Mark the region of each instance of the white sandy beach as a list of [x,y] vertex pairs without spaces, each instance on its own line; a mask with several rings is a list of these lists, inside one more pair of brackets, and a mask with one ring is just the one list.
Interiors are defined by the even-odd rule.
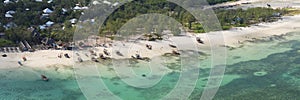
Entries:
[[[189,36],[181,37],[194,42],[194,43],[198,45],[200,51],[208,53],[210,52],[210,46],[209,41],[213,42],[214,41],[220,40],[220,38],[224,38],[225,41],[225,45],[233,47],[238,47],[243,41],[262,38],[277,35],[281,35],[285,34],[289,32],[295,31],[300,29],[300,14],[295,16],[287,16],[283,17],[283,20],[271,23],[263,23],[256,25],[252,25],[251,27],[241,28],[237,27],[230,30],[214,32],[211,32],[203,34],[199,34],[195,36]],[[73,61],[77,61],[77,55],[73,55],[73,51],[61,50],[40,50],[35,52],[11,53],[5,53],[9,57],[1,57],[0,63],[3,65],[0,68],[10,68],[14,67],[19,66],[18,61],[22,61],[22,57],[27,57],[28,61],[22,63],[26,66],[42,68],[52,65],[66,65],[70,66],[74,64]],[[167,41],[151,42],[146,41],[142,41],[138,43],[125,43],[125,46],[120,43],[117,43],[112,47],[106,49],[113,55],[107,57],[115,58],[118,59],[131,58],[132,55],[139,54],[143,57],[149,57],[149,58],[162,55],[166,53],[171,53],[175,48],[170,47],[169,44],[174,42]],[[92,59],[90,54],[87,49],[86,51],[80,51],[79,54],[84,61]],[[93,50],[97,52],[95,54],[103,53],[103,47],[97,47]],[[196,42],[196,36],[201,37],[205,44],[200,44]],[[58,55],[62,53],[63,54],[68,53],[71,58],[66,58],[63,56],[62,58],[58,58]],[[209,39],[210,35],[222,35],[225,37],[213,38]],[[115,54],[116,50],[120,51],[125,56],[119,56]],[[149,44],[153,46],[152,50],[147,49],[145,44]],[[175,37],[171,37],[170,40],[176,40]],[[181,41],[182,45],[186,41]],[[88,53],[88,57],[84,56]],[[220,44],[218,45],[223,46],[224,44]]]
[[[0,60],[1,65],[0,68],[3,69],[9,68],[22,67],[16,62],[21,61],[22,63],[24,68],[25,67],[32,67],[37,68],[35,67],[41,68],[53,65],[67,65],[69,66],[73,64],[73,59],[64,58],[58,59],[58,54],[63,53],[73,54],[72,53],[72,51],[53,50],[38,50],[40,51],[31,52],[13,53],[0,53],[2,54],[0,55],[5,54],[8,56],[6,57],[1,57]],[[26,57],[27,59],[27,61],[23,61],[22,57]],[[71,55],[70,55],[71,57],[73,56]]]
[[[297,15],[293,16],[284,16],[283,19],[276,22],[268,23],[261,23],[256,25],[252,25],[249,27],[239,27],[233,28],[229,30],[224,31],[212,32],[197,35],[197,36],[202,38],[204,41],[208,41],[209,39],[208,37],[211,35],[216,35],[220,34],[221,36],[223,33],[223,37],[215,38],[210,38],[210,41],[216,41],[220,39],[218,38],[224,38],[226,47],[227,46],[233,47],[237,47],[240,46],[243,41],[244,41],[263,38],[276,35],[283,35],[289,32],[295,31],[299,31],[300,29],[300,15]],[[203,47],[208,46],[209,48],[209,44],[205,45],[200,47],[205,48]],[[221,44],[219,45],[223,45],[225,44]]]
[[220,4],[218,4],[211,6],[207,7],[210,8],[220,7],[227,6],[234,6],[231,8],[246,8],[263,7],[268,7],[267,4],[271,5],[271,8],[275,9],[278,8],[285,8],[289,7],[296,8],[300,8],[300,4],[299,6],[300,1],[294,0],[241,0],[233,2],[228,2]]
[[[231,47],[238,47],[243,41],[262,38],[277,35],[282,35],[292,31],[300,30],[300,14],[295,16],[284,16],[282,20],[276,22],[268,23],[262,23],[255,25],[250,26],[252,27],[241,28],[239,27],[224,31],[211,32],[203,34],[198,34],[193,36],[189,36],[181,37],[191,41],[187,42],[193,41],[198,46],[200,51],[203,52],[209,53],[210,47],[209,40],[210,42],[221,40],[219,39],[224,37],[225,43],[220,42],[219,46],[224,46],[224,44]],[[6,66],[1,66],[0,68],[9,68],[19,66],[17,61],[22,61],[22,57],[26,57],[29,61],[23,62],[24,66],[37,67],[44,67],[52,65],[69,65],[67,66],[73,65],[73,61],[77,61],[77,55],[73,55],[73,51],[61,50],[41,50],[34,52],[12,53],[5,53],[9,57],[1,57],[0,63]],[[174,44],[174,41],[162,41],[154,42],[143,41],[136,43],[125,43],[125,46],[120,43],[115,43],[113,47],[107,48],[107,49],[112,55],[106,57],[118,59],[131,58],[132,55],[139,54],[143,57],[147,57],[151,58],[155,56],[159,56],[166,53],[170,53],[176,49],[169,46],[169,44]],[[91,56],[87,49],[86,51],[80,51],[79,53],[80,57],[84,60],[90,60]],[[93,50],[97,52],[95,54],[103,53],[103,47],[97,47]],[[71,58],[66,58],[63,56],[62,58],[58,58],[58,55],[62,53],[63,54],[68,53]],[[196,42],[196,36],[201,38],[205,44],[200,44]],[[149,44],[153,46],[152,51],[146,48],[145,44]],[[115,54],[116,50],[120,51],[124,56],[119,56]],[[214,35],[221,35],[216,38],[207,38]],[[176,40],[175,37],[171,37],[170,40]],[[185,44],[185,41],[179,41],[183,44]],[[88,53],[88,57],[84,56]],[[188,46],[189,44],[185,45]]]
[[[300,30],[300,15],[293,16],[284,16],[283,19],[276,22],[268,23],[262,23],[249,27],[241,28],[239,27],[224,31],[211,32],[203,34],[198,34],[188,33],[188,36],[180,37],[179,42],[174,40],[178,40],[178,37],[172,37],[169,39],[174,41],[156,41],[156,42],[141,41],[137,43],[128,42],[124,44],[116,41],[111,48],[106,48],[110,53],[111,55],[106,57],[118,59],[130,58],[136,54],[140,54],[142,58],[143,57],[147,57],[151,58],[153,57],[162,55],[166,53],[172,53],[172,51],[176,49],[169,46],[169,44],[179,43],[187,47],[191,46],[191,43],[197,45],[199,51],[204,52],[209,54],[211,51],[210,42],[218,41],[224,39],[226,42],[220,42],[219,46],[224,46],[237,47],[241,45],[245,41],[249,40],[262,38],[277,35],[281,35],[285,34],[289,32]],[[91,60],[91,56],[88,50],[82,51],[78,51],[54,50],[40,50],[34,52],[12,53],[0,53],[0,55],[7,54],[7,57],[0,57],[0,69],[14,68],[18,67],[30,67],[42,69],[47,69],[47,67],[55,65],[60,65],[71,66],[76,63],[79,63],[77,59],[79,57],[83,59],[83,61]],[[93,49],[97,55],[96,58],[100,56],[98,55],[103,52],[104,47],[97,47]],[[196,37],[201,37],[205,44],[200,44],[196,42]],[[62,58],[58,58],[59,54],[67,54],[72,58],[66,58],[62,55]],[[152,51],[146,48],[145,44],[149,44],[153,46]],[[116,54],[116,51],[120,51],[124,56],[120,56]],[[21,57],[26,57],[28,60],[24,62]],[[24,65],[21,66],[16,62],[20,61]],[[208,38],[210,37],[216,37],[214,38]],[[181,41],[183,40],[189,40],[187,41]],[[180,50],[185,47],[181,47]],[[76,54],[78,52],[79,56]]]

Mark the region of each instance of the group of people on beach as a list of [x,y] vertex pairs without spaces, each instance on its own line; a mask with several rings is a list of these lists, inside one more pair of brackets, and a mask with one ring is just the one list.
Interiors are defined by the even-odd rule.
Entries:
[[[41,74],[41,79],[44,81],[49,81],[48,77],[44,76],[46,75]],[[27,61],[27,57],[24,56],[20,59],[22,59],[24,63],[25,62]],[[22,61],[18,61],[17,63],[21,66],[23,66],[23,64]]]
[[[97,53],[93,50],[89,50],[89,53],[91,54],[85,53],[85,56],[89,57],[90,55],[91,60],[95,62],[100,62],[96,59],[99,58],[105,60],[109,58],[110,55],[111,57],[111,54],[109,50],[107,48],[111,47],[114,45],[112,43],[106,44],[98,45],[104,47],[103,52],[104,53],[99,53],[97,58]],[[179,51],[177,50],[177,46],[173,44],[169,44],[170,47],[174,48],[171,53],[176,55],[180,55]],[[131,58],[136,59],[141,59],[141,61],[143,57],[138,53],[137,53],[133,55],[132,54]],[[58,56],[58,58],[62,58],[62,56],[65,56],[65,58],[70,58],[70,56],[66,53],[67,54],[60,53]],[[204,42],[200,37],[196,37],[196,41],[201,44],[204,44]],[[149,44],[145,44],[145,45],[148,50],[152,50],[153,48],[153,46]],[[83,60],[79,55],[78,53],[75,54],[80,57],[77,58],[77,59],[79,62],[83,62]],[[125,56],[119,51],[114,52],[119,56]],[[125,45],[125,43],[121,43],[123,44],[124,47]],[[161,51],[162,49],[164,47],[161,47]]]
[[[104,60],[110,57],[107,56],[111,56],[111,54],[108,49],[104,48],[103,51],[103,53],[99,53],[99,58],[104,59]],[[95,62],[99,62],[97,58],[96,59],[97,53],[95,51],[91,50],[89,50],[91,56],[91,60]],[[138,53],[135,53],[137,54],[130,56],[134,59],[144,60],[142,56]],[[64,56],[66,58],[71,58],[68,53],[59,53],[57,57],[60,58],[62,58]],[[23,66],[23,63],[21,62],[26,62],[28,60],[27,57],[24,56],[20,59],[22,59],[22,61],[18,61],[18,64],[21,66]],[[145,45],[148,50],[152,50],[153,48],[153,46],[149,44],[147,44]],[[45,75],[41,75],[42,80],[47,81],[49,80]],[[181,54],[176,50],[172,50],[172,54],[179,55]],[[199,38],[196,38],[197,42],[203,44],[205,43]],[[119,56],[124,56],[120,51],[116,51],[116,54]],[[76,55],[79,56],[78,59],[79,62],[83,62],[83,60],[79,55],[77,52]],[[177,49],[177,46],[172,44],[169,44],[169,46],[175,49]],[[2,57],[7,57],[7,55],[2,55]],[[86,54],[84,54],[88,57],[90,55]],[[107,46],[114,46],[111,44],[109,45]],[[162,46],[161,48],[163,48]],[[124,44],[123,45],[124,47]]]
[[71,58],[68,53],[62,54],[64,53],[60,53],[58,56],[58,58],[62,58],[62,56],[63,54],[65,58]]
[[[22,59],[24,62],[28,60],[27,59],[24,55],[22,58]],[[20,66],[24,66],[23,65],[21,61],[18,61],[18,63]]]
[[146,47],[150,50],[152,50],[152,45],[146,44]]

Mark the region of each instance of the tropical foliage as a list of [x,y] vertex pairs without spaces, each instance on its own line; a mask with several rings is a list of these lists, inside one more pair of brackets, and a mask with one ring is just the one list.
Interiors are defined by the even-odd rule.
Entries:
[[[17,43],[20,41],[26,40],[32,44],[38,44],[41,38],[38,38],[32,35],[38,32],[40,37],[48,37],[65,42],[72,41],[72,36],[74,31],[76,27],[71,24],[70,20],[75,18],[78,19],[82,14],[83,10],[74,10],[75,5],[83,7],[89,4],[90,0],[55,0],[49,4],[47,0],[43,0],[43,2],[36,2],[32,0],[18,0],[18,2],[11,3],[5,4],[2,1],[0,4],[0,26],[10,26],[8,27],[0,27],[0,33],[5,33],[5,37],[1,36],[0,46],[9,46]],[[165,0],[136,0],[120,7],[111,14],[101,29],[99,35],[109,33],[114,34],[125,24],[131,19],[137,16],[150,13],[154,13],[163,14],[173,18],[182,24],[187,30],[198,33],[202,33],[205,32],[201,24],[199,24],[191,14],[179,6],[173,3],[168,2]],[[246,10],[240,9],[232,9],[228,10],[224,9],[215,9],[215,12],[220,21],[222,25],[223,29],[228,29],[232,27],[239,26],[246,26],[257,23],[261,22],[265,22],[276,21],[279,17],[277,13],[281,14],[287,14],[289,11],[281,9],[261,8],[251,8]],[[214,4],[221,3],[229,1],[237,1],[235,0],[208,0],[208,4]],[[49,21],[55,22],[54,24],[44,29],[40,29],[39,27]],[[54,11],[47,16],[43,16],[43,10],[47,8],[52,9],[50,10]],[[12,18],[5,17],[6,11],[15,11]],[[180,30],[171,27],[171,29],[178,33]],[[161,32],[163,30],[156,30],[157,32]],[[152,31],[149,28],[147,32]]]

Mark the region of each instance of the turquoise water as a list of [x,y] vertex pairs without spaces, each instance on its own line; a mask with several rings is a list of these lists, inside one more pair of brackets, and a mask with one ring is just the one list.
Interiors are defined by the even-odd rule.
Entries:
[[[263,40],[258,40],[245,42],[242,47],[228,50],[228,63],[222,84],[214,98],[216,100],[285,100],[295,100],[300,99],[300,36],[299,31],[282,36],[277,36],[273,38],[267,38]],[[53,67],[48,71],[42,71],[39,69],[32,69],[24,67],[26,68],[20,68],[1,70],[0,73],[0,100],[12,100],[16,99],[33,100],[41,99],[56,100],[86,100],[78,85],[74,77],[71,67],[61,67],[65,70],[69,70],[69,73],[62,73]],[[175,71],[164,76],[155,86],[148,88],[137,88],[127,84],[117,77],[109,78],[102,78],[108,89],[120,98],[127,100],[156,100],[161,98],[168,94],[176,85],[180,76],[179,69],[180,71],[180,59],[177,57],[172,57],[172,62],[165,63],[167,64],[165,65]],[[199,70],[199,78],[195,87],[189,99],[194,100],[199,100],[208,79],[210,68],[206,67],[210,64],[210,60],[202,60],[201,66],[204,67]],[[45,74],[52,79],[48,82],[40,81],[39,74]],[[133,68],[136,72],[142,70],[138,65]],[[148,73],[146,72],[137,72],[137,74]],[[209,55],[205,55],[209,58]]]
[[[80,91],[74,78],[65,76],[65,75],[57,73],[53,69],[48,72],[44,72],[27,68],[15,68],[17,69],[13,69],[1,70],[0,73],[0,99],[3,100],[39,100],[43,99],[52,100],[67,99],[69,100],[84,99],[83,95]],[[40,74],[44,74],[51,78],[49,82],[45,82],[41,80],[40,79]]]

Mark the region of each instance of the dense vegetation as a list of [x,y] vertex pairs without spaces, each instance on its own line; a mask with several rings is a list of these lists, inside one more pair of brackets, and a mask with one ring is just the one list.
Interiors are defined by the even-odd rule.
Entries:
[[232,1],[239,1],[237,0],[207,0],[210,5],[212,5],[225,2]]
[[[28,42],[33,44],[38,43],[41,39],[41,37],[48,37],[65,42],[71,41],[73,32],[75,28],[69,20],[76,18],[78,19],[82,14],[83,10],[73,10],[76,4],[80,6],[87,6],[90,0],[61,0],[55,1],[51,3],[47,3],[47,1],[40,2],[36,2],[31,0],[18,0],[18,2],[6,4],[2,2],[0,4],[0,25],[3,26],[7,25],[9,23],[11,27],[0,27],[0,33],[5,33],[5,36],[0,38],[0,46],[10,46],[23,40],[27,40]],[[180,7],[175,4],[168,2],[164,0],[137,0],[133,2],[129,3],[122,6],[113,13],[106,21],[105,26],[101,30],[100,34],[103,34],[109,32],[113,34],[123,25],[129,20],[139,15],[150,13],[158,13],[166,15],[172,17],[185,26],[189,31],[193,31],[199,33],[204,32],[202,26],[195,19],[192,15]],[[248,26],[248,25],[260,22],[267,22],[276,20],[276,16],[273,14],[277,13],[286,14],[287,11],[279,9],[274,10],[269,8],[252,8],[247,10],[237,9],[226,10],[224,9],[219,9],[215,10],[216,13],[224,29],[228,29],[235,26]],[[42,15],[45,8],[53,9],[53,13],[50,13],[48,17],[43,17]],[[209,4],[213,4],[220,3],[228,1],[237,1],[235,0],[208,0]],[[48,21],[52,21],[54,24],[44,29],[39,29],[39,26],[44,24]],[[13,18],[6,18],[5,16],[6,12],[11,10],[17,12],[13,14]],[[40,33],[40,37],[33,36],[34,32]],[[64,7],[66,11],[62,11]]]
[[[142,14],[153,13],[158,13],[162,14],[167,15],[175,19],[179,22],[183,24],[187,29],[187,30],[198,33],[202,33],[205,32],[201,24],[198,22],[196,20],[191,14],[179,6],[175,6],[177,5],[172,3],[166,2],[153,2],[155,3],[148,1],[144,2],[140,1],[136,1],[128,4],[126,4],[115,11],[108,19],[104,30],[102,30],[102,33],[104,33],[108,30],[111,32],[116,33],[116,31],[126,23],[130,19]],[[270,22],[278,20],[279,17],[283,15],[288,13],[288,11],[284,9],[261,8],[260,7],[256,8],[250,8],[245,10],[241,9],[215,9],[215,12],[224,30],[230,29],[232,27],[244,27],[253,24],[263,22]],[[169,13],[171,12],[176,12],[174,13]],[[156,6],[153,5],[158,5]]]
[[239,9],[233,10],[217,10],[216,13],[219,19],[219,20],[224,28],[224,29],[228,29],[224,27],[231,27],[233,26],[238,27],[242,27],[257,23],[264,22],[272,22],[278,20],[278,16],[279,17],[288,13],[288,11],[286,10],[278,9],[264,8],[250,8],[246,10]]
[[[19,41],[26,40],[30,43],[34,44],[36,43],[40,43],[41,38],[33,37],[33,29],[36,29],[37,32],[41,34],[41,37],[51,37],[57,40],[62,40],[66,42],[72,40],[72,34],[74,30],[69,20],[75,18],[79,18],[81,14],[82,10],[74,11],[70,8],[72,8],[77,4],[84,6],[89,4],[90,0],[56,0],[50,3],[49,4],[47,0],[43,0],[43,2],[37,2],[34,0],[19,0],[16,2],[14,2],[18,0],[9,0],[12,2],[5,4],[2,0],[0,3],[0,27],[0,33],[5,33],[5,37],[0,39],[0,46],[10,46],[19,42]],[[48,21],[51,21],[55,23],[51,27],[41,30],[39,26],[44,24]],[[54,11],[47,16],[43,16],[43,10],[47,8]],[[13,11],[16,13],[10,14],[14,17],[10,18],[5,17],[6,11]],[[68,11],[62,12],[63,8]],[[64,25],[64,31],[62,28]]]

